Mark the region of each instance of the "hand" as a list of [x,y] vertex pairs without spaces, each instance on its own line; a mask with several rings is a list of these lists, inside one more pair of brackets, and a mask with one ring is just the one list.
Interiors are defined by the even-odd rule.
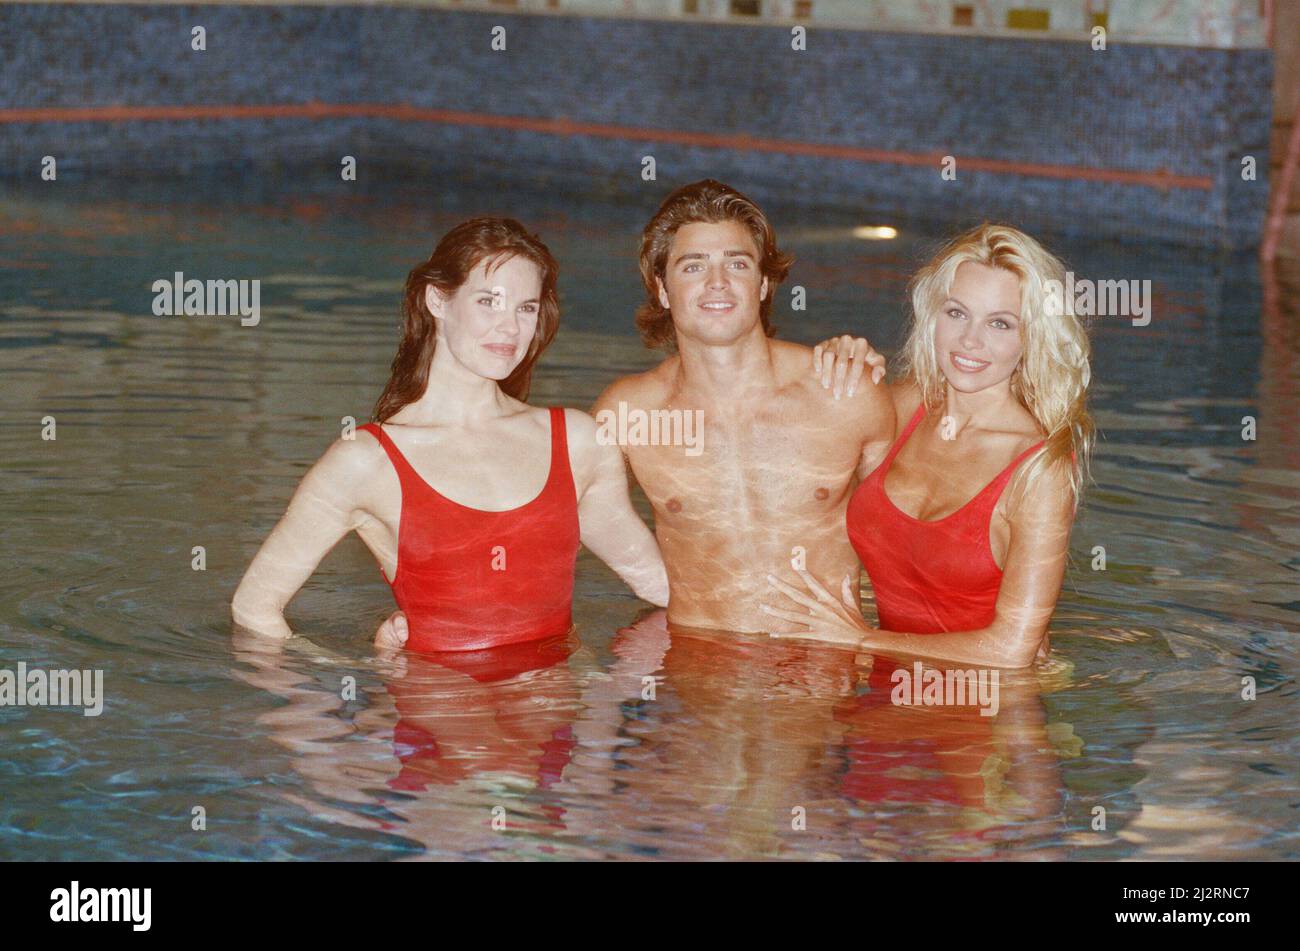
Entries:
[[804,607],[804,611],[772,607],[766,604],[760,605],[760,611],[793,623],[805,625],[805,630],[787,634],[771,633],[770,637],[783,638],[810,639],[856,648],[860,646],[865,635],[874,632],[861,614],[853,587],[853,575],[846,575],[842,584],[841,599],[834,598],[807,570],[795,569],[812,595],[807,594],[769,574],[768,582],[789,599]]
[[834,398],[838,400],[845,393],[851,398],[854,394],[869,364],[871,368],[872,383],[878,383],[885,377],[886,361],[883,355],[874,350],[865,338],[855,338],[848,335],[840,335],[814,346],[813,365],[813,374],[820,375],[823,388],[834,386]]
[[389,617],[380,627],[377,631],[374,641],[375,647],[388,648],[401,648],[406,644],[409,634],[408,622],[403,612],[399,611]]

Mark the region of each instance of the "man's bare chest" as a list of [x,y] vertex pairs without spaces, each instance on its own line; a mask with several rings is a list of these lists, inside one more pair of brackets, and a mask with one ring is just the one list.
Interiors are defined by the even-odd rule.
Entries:
[[634,474],[659,515],[720,516],[741,512],[766,517],[836,506],[848,495],[862,447],[812,420],[797,424],[778,418],[715,421],[711,427],[707,412],[704,417],[702,450],[693,456],[674,446],[629,446],[628,455]]

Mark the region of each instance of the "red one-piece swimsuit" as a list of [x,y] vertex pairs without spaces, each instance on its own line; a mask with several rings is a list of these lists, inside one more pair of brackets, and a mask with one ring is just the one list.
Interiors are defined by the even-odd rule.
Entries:
[[907,515],[894,506],[884,491],[884,480],[896,456],[926,413],[921,405],[882,463],[857,488],[845,513],[849,539],[868,573],[876,600],[881,630],[922,634],[975,630],[988,626],[993,621],[1003,573],[994,560],[989,541],[990,524],[995,507],[1018,466],[1042,446],[1041,442],[1024,451],[970,501],[943,519],[923,520]]
[[380,425],[372,423],[359,427],[379,440],[398,474],[402,493],[396,574],[390,585],[399,608],[405,613],[409,628],[408,649],[425,652],[472,651],[556,636],[570,630],[575,567],[580,538],[576,493],[568,455],[564,409],[550,409],[551,453],[549,477],[539,496],[521,506],[506,511],[486,511],[468,507],[442,496],[416,472]]

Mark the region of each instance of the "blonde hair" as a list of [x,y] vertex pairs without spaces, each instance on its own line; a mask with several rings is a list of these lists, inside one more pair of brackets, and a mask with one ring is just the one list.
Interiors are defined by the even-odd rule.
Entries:
[[958,265],[969,261],[1009,271],[1020,279],[1022,357],[1010,379],[1011,391],[1047,435],[1044,446],[1022,470],[1022,488],[1051,466],[1066,466],[1077,507],[1087,476],[1095,430],[1087,405],[1087,391],[1090,381],[1090,346],[1085,325],[1073,310],[1073,301],[1064,300],[1065,266],[1030,236],[1011,226],[985,223],[950,240],[915,274],[909,288],[914,318],[903,352],[903,369],[919,387],[927,413],[942,405],[947,383],[939,366],[934,337],[940,307],[949,295]]

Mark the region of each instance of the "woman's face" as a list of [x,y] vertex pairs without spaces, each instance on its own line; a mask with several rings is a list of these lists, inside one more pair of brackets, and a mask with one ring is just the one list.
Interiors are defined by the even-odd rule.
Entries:
[[936,360],[950,386],[963,393],[975,393],[1003,383],[1009,379],[1019,363],[1023,350],[1021,331],[1021,288],[1018,276],[1007,270],[965,260],[958,266],[947,298],[941,305],[935,328]]
[[500,262],[489,273],[486,260],[478,265],[454,294],[446,298],[431,285],[426,291],[426,304],[437,320],[438,346],[447,350],[463,366],[479,376],[499,381],[508,377],[526,356],[535,333],[541,305],[542,275],[539,267],[525,258],[515,256]]

